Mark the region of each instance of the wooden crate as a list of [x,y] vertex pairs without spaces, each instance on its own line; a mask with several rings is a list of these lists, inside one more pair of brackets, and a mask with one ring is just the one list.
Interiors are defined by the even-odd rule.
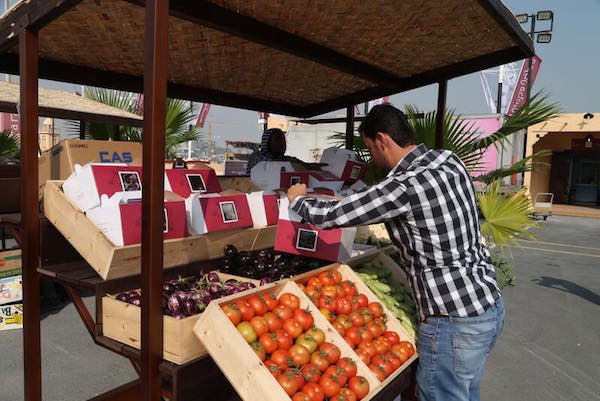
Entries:
[[[45,188],[44,203],[44,213],[48,219],[98,273],[105,280],[140,274],[141,254],[141,244],[119,247],[115,246],[87,217],[68,201],[61,189],[62,181],[47,181]],[[164,267],[168,268],[205,260],[222,258],[224,245],[232,244],[240,250],[251,251],[272,248],[275,240],[276,226],[271,226],[260,229],[250,229],[225,231],[164,241]]]
[[[192,331],[194,325],[202,314],[197,314],[180,320],[170,316],[163,316],[163,359],[180,365],[207,354],[205,348]],[[103,335],[107,337],[138,349],[141,349],[141,308],[137,306],[118,300],[110,296],[105,296],[102,300]],[[231,275],[218,272],[221,282],[232,278],[240,281],[251,282],[258,286],[259,281]]]
[[[343,264],[333,264],[298,276],[293,280],[302,284],[309,278],[322,272],[336,269],[341,275],[343,280],[348,280],[353,282],[356,286],[358,293],[363,294],[367,297],[369,302],[381,302],[384,312],[388,318],[387,323],[388,330],[395,332],[399,335],[401,341],[408,341],[416,348],[415,338],[407,332],[399,320],[394,317],[386,307],[351,268],[350,266]],[[367,400],[375,394],[383,389],[399,375],[419,357],[416,351],[415,354],[382,382],[377,381],[378,385],[372,390],[372,394],[363,400]],[[364,259],[376,257],[383,262],[390,263],[384,259],[379,259],[382,256],[388,257],[382,254],[372,255],[364,255]]]
[[300,289],[292,280],[285,280],[242,293],[216,300],[210,304],[194,326],[194,332],[243,400],[248,401],[289,401],[290,397],[285,393],[276,380],[237,331],[235,327],[222,311],[221,306],[232,303],[239,299],[244,299],[253,294],[273,293],[277,298],[282,294],[288,292],[297,295],[300,299],[300,307],[310,311],[314,319],[315,326],[323,330],[327,341],[339,347],[342,357],[351,357],[357,364],[357,374],[366,378],[372,390],[364,400],[368,400],[375,395],[380,384],[375,376]]
[[364,262],[369,262],[377,268],[389,273],[387,279],[393,287],[401,286],[411,289],[406,274],[394,260],[389,256],[389,252],[395,251],[395,247],[384,247],[378,253],[361,255],[346,262],[351,268],[356,268]]

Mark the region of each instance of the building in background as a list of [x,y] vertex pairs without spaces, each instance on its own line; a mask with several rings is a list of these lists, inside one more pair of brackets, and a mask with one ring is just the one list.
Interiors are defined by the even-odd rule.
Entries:
[[600,206],[600,113],[565,113],[554,119],[529,127],[527,138],[527,155],[542,151],[550,152],[547,156],[537,159],[531,172],[525,174],[525,185],[529,187],[532,199],[539,193],[554,193],[554,203],[594,206]]
[[45,118],[42,123],[42,126],[39,131],[39,144],[41,152],[44,152],[51,149],[55,145],[59,143],[60,139],[60,129],[55,128],[53,118]]

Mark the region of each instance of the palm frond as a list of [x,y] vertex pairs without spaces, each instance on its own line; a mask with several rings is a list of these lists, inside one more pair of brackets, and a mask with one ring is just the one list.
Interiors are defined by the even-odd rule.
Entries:
[[[549,155],[551,151],[543,151],[537,152],[515,163],[511,166],[503,168],[499,168],[473,178],[475,180],[486,184],[490,184],[495,181],[514,174],[518,174],[530,171],[535,163],[540,163],[534,161],[535,159]],[[548,162],[544,164],[549,166]]]
[[523,237],[532,238],[534,237],[527,229],[535,223],[531,218],[532,204],[530,198],[527,196],[525,188],[510,194],[504,194],[500,192],[501,181],[499,180],[490,184],[481,192],[477,194],[478,202],[485,221],[481,223],[481,231],[488,242],[493,242],[502,250],[506,244],[512,243],[518,246],[516,240]]
[[0,158],[5,158],[14,159],[18,158],[20,150],[20,140],[19,136],[15,134],[9,129],[0,131]]

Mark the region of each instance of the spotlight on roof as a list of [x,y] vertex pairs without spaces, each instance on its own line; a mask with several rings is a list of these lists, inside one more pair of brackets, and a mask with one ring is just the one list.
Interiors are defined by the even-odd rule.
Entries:
[[548,32],[542,32],[537,35],[537,43],[550,43],[552,38],[552,34]]
[[521,14],[516,16],[517,21],[522,24],[527,22],[529,17],[528,14]]
[[583,117],[583,119],[589,120],[590,119],[594,118],[594,115],[591,113],[586,113]]
[[544,20],[552,20],[553,18],[553,12],[549,10],[545,10],[543,11],[539,11],[537,14],[536,18],[541,21]]

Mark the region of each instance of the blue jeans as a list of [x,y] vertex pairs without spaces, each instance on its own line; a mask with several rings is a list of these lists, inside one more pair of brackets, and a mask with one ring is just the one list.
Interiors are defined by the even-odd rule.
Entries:
[[480,401],[480,382],[487,357],[502,330],[504,323],[504,307],[502,297],[495,304],[487,309],[482,315],[474,317],[429,317],[419,325],[418,351],[419,356],[416,380],[419,401]]

